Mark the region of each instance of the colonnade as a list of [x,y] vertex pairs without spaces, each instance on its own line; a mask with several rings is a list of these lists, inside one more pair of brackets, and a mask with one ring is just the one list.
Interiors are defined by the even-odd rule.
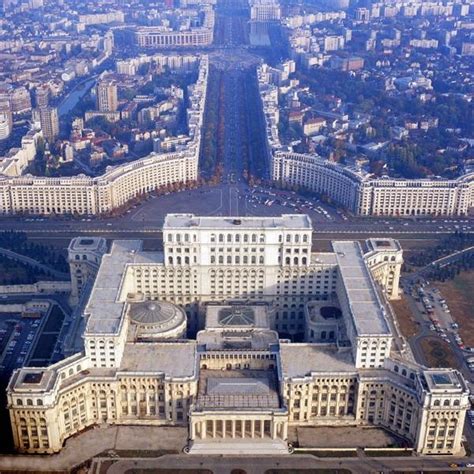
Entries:
[[235,417],[227,419],[221,417],[209,418],[197,417],[190,420],[190,435],[191,439],[221,439],[228,438],[235,439],[239,438],[260,439],[278,439],[286,440],[288,433],[288,424],[286,420],[275,420],[270,417],[248,418],[243,418]]

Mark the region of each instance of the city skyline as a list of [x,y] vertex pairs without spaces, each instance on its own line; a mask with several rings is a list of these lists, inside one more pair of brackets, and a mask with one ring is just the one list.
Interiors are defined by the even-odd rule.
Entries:
[[0,379],[0,471],[124,472],[149,469],[159,473],[271,473],[463,470],[474,466],[474,396],[471,392],[474,370],[471,296],[474,264],[472,218],[474,190],[472,98],[473,44],[471,30],[474,8],[471,0],[303,0],[133,0],[128,1],[11,0],[0,5]]

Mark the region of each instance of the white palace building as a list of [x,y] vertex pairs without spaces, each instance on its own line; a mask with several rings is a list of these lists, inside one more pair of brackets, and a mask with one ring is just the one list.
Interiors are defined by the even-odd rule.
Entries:
[[84,314],[84,350],[48,367],[16,369],[8,385],[8,403],[16,448],[23,453],[52,453],[60,451],[67,438],[94,424],[118,424],[187,426],[189,440],[185,450],[191,453],[208,453],[226,438],[226,445],[237,448],[246,442],[262,453],[287,453],[289,428],[300,426],[380,426],[406,440],[419,454],[456,454],[462,452],[461,439],[469,392],[461,373],[452,369],[428,369],[416,363],[399,332],[388,301],[397,298],[402,252],[398,242],[388,238],[369,239],[363,246],[353,241],[333,241],[331,252],[315,253],[311,251],[312,225],[307,215],[283,215],[279,217],[199,217],[189,214],[168,214],[163,229],[164,251],[144,251],[139,240],[114,241],[108,254],[101,238],[76,238],[70,246],[70,259],[75,263],[73,285],[84,285],[81,265],[100,263]]

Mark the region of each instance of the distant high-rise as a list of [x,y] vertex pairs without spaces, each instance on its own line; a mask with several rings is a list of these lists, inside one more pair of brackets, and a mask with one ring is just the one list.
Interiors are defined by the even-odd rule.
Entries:
[[117,86],[114,80],[103,80],[98,83],[96,88],[97,106],[98,110],[102,112],[113,112],[117,111],[118,106],[117,91]]
[[11,95],[11,102],[12,112],[15,114],[19,114],[26,113],[31,111],[31,97],[29,92],[24,86],[14,89]]
[[8,138],[11,133],[13,126],[12,114],[9,101],[0,101],[0,140],[4,140],[4,139]]
[[11,132],[10,123],[9,117],[7,112],[0,111],[0,140],[4,140],[4,139],[8,138]]
[[48,107],[49,103],[49,98],[50,92],[49,88],[46,84],[42,84],[44,85],[38,86],[35,90],[35,95],[36,107],[41,108]]
[[281,18],[281,9],[279,3],[275,0],[254,0],[251,4],[251,20],[254,21],[264,22],[269,21],[279,21]]
[[40,120],[41,126],[43,133],[44,138],[49,141],[53,141],[57,137],[59,133],[59,125],[58,112],[57,108],[49,107],[43,107],[39,109],[40,115]]
[[113,32],[109,31],[104,35],[103,44],[103,49],[106,53],[110,54],[113,52],[114,44],[114,37]]

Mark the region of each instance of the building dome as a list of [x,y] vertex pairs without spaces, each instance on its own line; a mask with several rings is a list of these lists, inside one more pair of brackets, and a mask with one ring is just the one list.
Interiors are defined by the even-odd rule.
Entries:
[[145,302],[130,303],[129,310],[129,315],[131,322],[137,326],[137,335],[140,336],[166,338],[181,337],[184,333],[186,329],[186,314],[181,308],[168,302],[152,301],[143,301]]
[[173,319],[180,310],[175,306],[169,303],[164,302],[146,301],[147,302],[132,303],[130,307],[130,316],[133,321],[139,324],[150,324],[165,323]]

